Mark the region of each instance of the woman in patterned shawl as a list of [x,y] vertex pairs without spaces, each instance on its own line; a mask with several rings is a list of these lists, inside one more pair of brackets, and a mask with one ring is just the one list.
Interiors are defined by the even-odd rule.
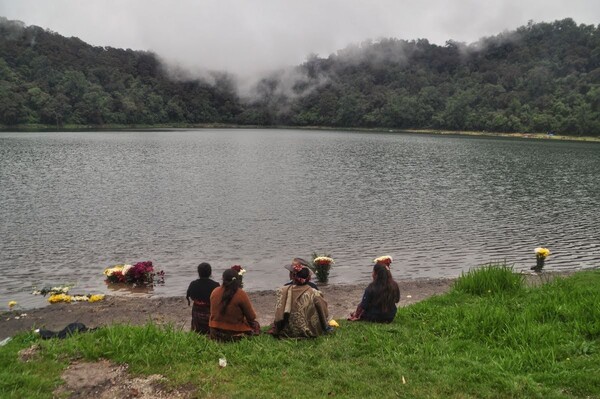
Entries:
[[310,278],[310,270],[300,265],[296,265],[292,274],[292,278],[293,284],[283,287],[278,290],[273,335],[278,337],[299,338],[305,338],[316,337],[323,334],[328,331],[328,313],[327,304],[320,291],[317,290],[308,285]]

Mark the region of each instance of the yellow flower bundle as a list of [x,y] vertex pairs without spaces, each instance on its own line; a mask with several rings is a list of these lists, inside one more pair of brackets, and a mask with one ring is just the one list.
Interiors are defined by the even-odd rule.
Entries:
[[77,302],[91,302],[91,303],[103,300],[106,296],[104,294],[86,295],[75,295],[73,296],[65,294],[54,294],[49,297],[48,301],[51,303],[68,302],[66,303]]
[[551,254],[550,250],[546,248],[540,247],[537,248],[536,247],[534,251],[536,255],[536,257],[542,258],[546,258],[549,255]]
[[126,265],[127,266],[132,267],[129,265],[119,264],[121,265],[116,265],[105,269],[103,273],[107,276],[111,276],[113,273],[118,272],[123,272],[123,271]]
[[54,294],[50,296],[48,300],[50,303],[54,303],[65,302],[70,303],[72,298],[70,295],[64,294]]
[[95,295],[91,295],[89,298],[89,302],[94,302],[103,300],[105,297],[105,295],[103,294],[97,294]]

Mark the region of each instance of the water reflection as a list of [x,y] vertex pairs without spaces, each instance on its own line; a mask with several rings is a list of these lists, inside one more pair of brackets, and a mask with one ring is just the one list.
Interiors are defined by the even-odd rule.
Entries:
[[109,283],[111,284],[106,284],[107,292],[112,295],[116,295],[134,297],[151,297],[154,293],[154,288],[152,285],[146,286],[133,286],[128,284],[122,283]]

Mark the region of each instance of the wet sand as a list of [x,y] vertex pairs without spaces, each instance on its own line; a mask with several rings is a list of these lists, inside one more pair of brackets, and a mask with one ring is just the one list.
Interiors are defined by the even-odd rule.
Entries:
[[[78,322],[92,328],[115,324],[141,325],[150,322],[161,324],[170,324],[185,331],[190,331],[191,310],[184,297],[152,298],[136,298],[116,296],[108,296],[102,301],[91,303],[82,302],[76,303],[60,303],[41,308],[21,311],[17,309],[0,315],[0,340],[18,333],[38,328],[53,330],[61,330],[70,323]],[[320,287],[328,303],[330,316],[336,319],[345,319],[356,307],[367,284],[362,285],[324,285]],[[398,281],[401,291],[401,300],[399,306],[406,306],[432,296],[445,293],[450,287],[454,279],[424,279],[416,280]],[[248,292],[262,327],[273,322],[275,302],[275,290]]]

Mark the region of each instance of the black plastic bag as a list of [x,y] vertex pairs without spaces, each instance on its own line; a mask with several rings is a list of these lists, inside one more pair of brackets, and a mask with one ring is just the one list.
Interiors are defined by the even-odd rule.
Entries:
[[39,333],[42,339],[46,339],[55,338],[63,339],[68,337],[75,333],[79,333],[88,331],[92,331],[83,324],[81,323],[71,323],[61,330],[57,332],[41,329],[40,328]]

